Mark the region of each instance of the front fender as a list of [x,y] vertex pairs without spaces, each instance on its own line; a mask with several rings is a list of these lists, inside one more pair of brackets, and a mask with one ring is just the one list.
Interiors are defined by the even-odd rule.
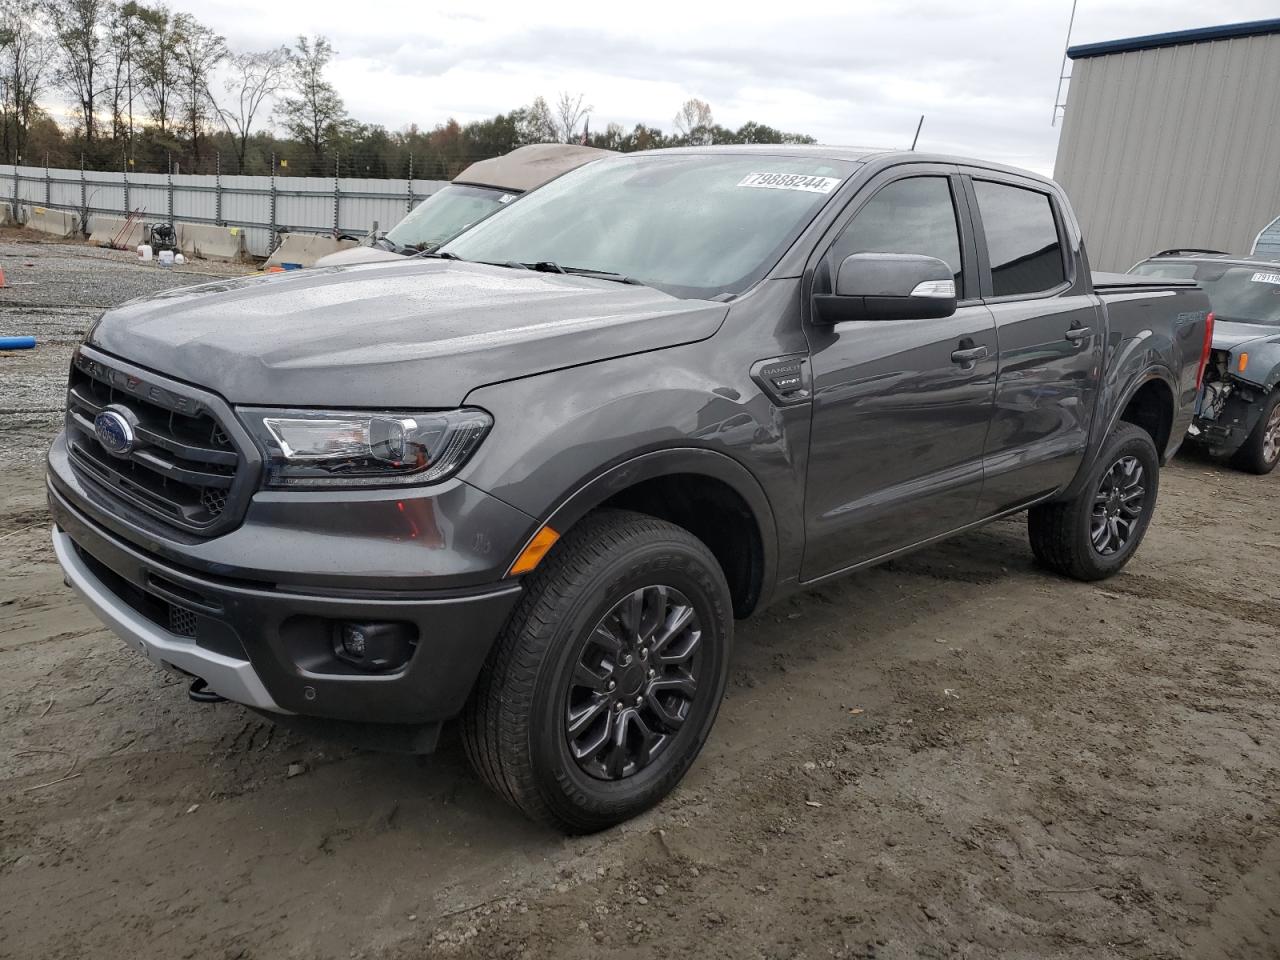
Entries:
[[[1269,393],[1280,381],[1280,343],[1273,340],[1243,342],[1231,350],[1228,371],[1231,377],[1259,388],[1265,393]],[[1244,370],[1239,369],[1241,358],[1247,353],[1247,362]]]
[[474,390],[467,401],[494,414],[494,428],[460,478],[562,532],[592,508],[628,486],[663,475],[690,473],[721,481],[735,491],[755,516],[765,557],[764,592],[780,580],[795,579],[803,547],[803,532],[797,523],[779,523],[774,518],[802,516],[804,462],[808,452],[809,405],[779,408],[768,399],[750,377],[749,366],[713,343],[689,345],[546,374]]

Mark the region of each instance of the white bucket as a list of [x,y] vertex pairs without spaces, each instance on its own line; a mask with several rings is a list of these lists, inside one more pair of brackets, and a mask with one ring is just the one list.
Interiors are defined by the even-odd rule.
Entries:
[[147,244],[140,244],[137,248],[138,256],[140,260],[145,262],[151,260],[153,256],[153,249],[151,245]]
[[175,265],[182,265],[186,263],[186,258],[180,253],[176,253],[174,257],[173,261]]
[[159,266],[170,266],[174,264],[175,255],[172,250],[161,250],[158,255]]

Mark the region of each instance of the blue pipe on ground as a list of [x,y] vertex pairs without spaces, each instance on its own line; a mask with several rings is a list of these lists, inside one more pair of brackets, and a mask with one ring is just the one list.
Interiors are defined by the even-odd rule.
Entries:
[[36,340],[34,336],[11,336],[7,337],[0,337],[0,350],[8,350],[33,349],[36,345]]

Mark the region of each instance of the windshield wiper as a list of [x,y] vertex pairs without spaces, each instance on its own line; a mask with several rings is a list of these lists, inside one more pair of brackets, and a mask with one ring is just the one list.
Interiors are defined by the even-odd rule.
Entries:
[[566,267],[551,261],[540,261],[535,263],[526,263],[522,265],[529,269],[544,272],[583,276],[631,285],[646,285],[643,281],[611,271],[577,267]]
[[450,252],[433,250],[415,254],[415,258],[431,258],[440,259],[463,262],[462,258]]

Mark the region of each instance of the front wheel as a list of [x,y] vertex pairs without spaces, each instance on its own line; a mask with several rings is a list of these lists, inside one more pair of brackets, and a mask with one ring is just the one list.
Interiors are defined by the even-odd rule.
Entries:
[[463,740],[472,765],[497,793],[532,818],[574,833],[592,832],[619,823],[654,805],[673,789],[696,758],[716,717],[726,682],[732,633],[731,597],[720,566],[705,545],[682,528],[645,515],[621,511],[599,511],[573,528],[526,581],[526,593],[491,653],[462,719]]
[[1232,458],[1232,464],[1240,469],[1260,475],[1271,473],[1280,461],[1280,386],[1276,386],[1264,403],[1259,420],[1244,443]]
[[1107,442],[1084,487],[1074,499],[1038,505],[1029,511],[1028,528],[1031,549],[1041,564],[1064,575],[1083,581],[1101,580],[1118,572],[1130,559],[1144,537],[1156,504],[1159,481],[1159,457],[1149,433],[1133,424],[1121,423]]

